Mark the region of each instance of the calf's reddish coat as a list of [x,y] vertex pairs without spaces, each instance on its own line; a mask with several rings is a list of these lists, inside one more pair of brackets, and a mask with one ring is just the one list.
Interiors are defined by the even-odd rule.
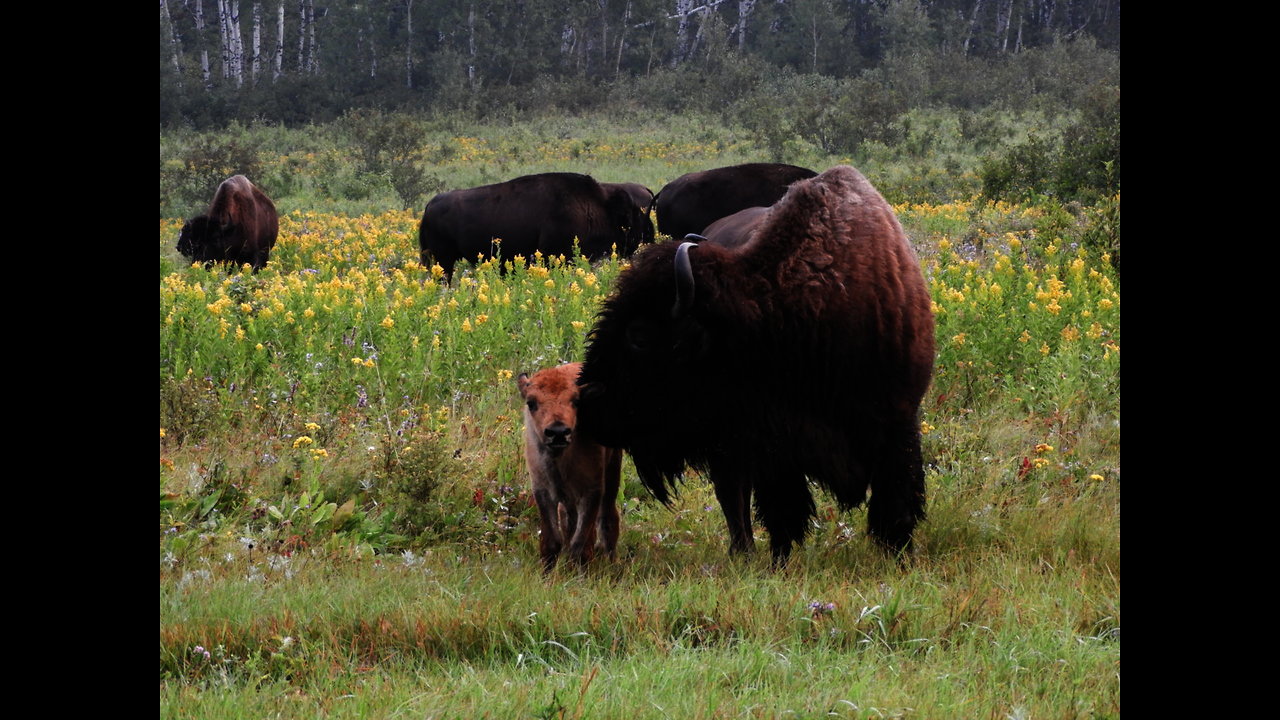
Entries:
[[545,572],[553,569],[560,553],[567,547],[569,557],[581,566],[587,563],[598,546],[611,557],[615,557],[619,530],[619,516],[616,499],[620,483],[622,451],[602,446],[576,432],[579,362],[538,371],[532,377],[522,373],[517,379],[517,385],[524,400],[525,455],[540,516],[540,552]]

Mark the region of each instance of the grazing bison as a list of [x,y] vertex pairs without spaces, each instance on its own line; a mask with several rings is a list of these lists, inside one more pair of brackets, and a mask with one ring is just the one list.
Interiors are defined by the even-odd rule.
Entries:
[[236,175],[221,183],[206,214],[188,220],[182,228],[177,245],[178,252],[194,262],[204,262],[207,267],[215,262],[250,264],[255,272],[265,266],[278,234],[278,215],[274,204],[266,194],[242,175]]
[[658,231],[674,238],[683,238],[686,234],[703,232],[712,222],[746,208],[757,206],[768,207],[782,197],[792,183],[815,176],[814,171],[792,165],[765,163],[752,163],[714,169],[682,175],[663,187],[655,198]]
[[566,255],[572,252],[574,239],[578,238],[580,252],[592,260],[608,256],[616,245],[619,255],[630,255],[643,242],[653,241],[653,225],[625,187],[616,185],[606,188],[587,175],[572,173],[547,173],[519,177],[502,183],[440,193],[428,202],[420,225],[419,240],[423,265],[439,262],[449,279],[457,260],[494,256],[499,249],[503,258],[532,257],[536,250],[547,256]]
[[610,557],[615,557],[619,531],[619,515],[616,502],[620,481],[622,455],[620,450],[604,447],[575,432],[578,391],[576,382],[582,363],[572,363],[539,371],[531,377],[526,374],[518,375],[517,385],[524,400],[525,455],[540,516],[540,551],[545,573],[552,570],[562,549],[567,545],[569,557],[584,567],[598,544]]
[[844,509],[868,500],[868,533],[891,551],[909,549],[915,524],[925,516],[925,493],[917,412],[934,363],[934,326],[930,298],[917,260],[889,204],[857,170],[842,165],[796,185],[761,217],[744,242],[662,243],[640,254],[620,277],[592,329],[580,379],[579,428],[599,442],[629,451],[643,483],[663,502],[688,464],[705,473],[713,484],[728,525],[731,553],[753,549],[750,501],[754,493],[757,517],[769,532],[774,562],[784,562],[795,544],[803,541],[815,510],[809,480],[827,489]]

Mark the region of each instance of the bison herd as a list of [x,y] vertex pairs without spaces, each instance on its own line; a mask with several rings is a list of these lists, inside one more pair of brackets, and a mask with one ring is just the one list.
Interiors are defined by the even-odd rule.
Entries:
[[[918,412],[934,363],[934,322],[929,294],[916,257],[890,205],[861,173],[844,165],[819,173],[789,165],[754,163],[685,174],[655,194],[637,183],[601,183],[577,173],[546,173],[437,195],[427,204],[418,232],[423,265],[438,263],[450,278],[458,260],[562,255],[576,250],[587,257],[627,256],[654,240],[653,213],[660,233],[679,239],[642,252],[620,276],[590,331],[584,360],[516,379],[525,407],[525,455],[540,516],[540,556],[548,573],[563,550],[582,567],[598,548],[614,557],[619,534],[618,493],[622,450],[630,454],[642,484],[663,503],[690,466],[709,478],[726,520],[731,554],[754,549],[753,515],[768,532],[773,560],[781,564],[806,536],[816,511],[810,483],[824,487],[844,509],[867,503],[868,534],[889,552],[910,550],[914,528],[925,515],[925,492]],[[185,224],[177,249],[195,261],[264,264],[278,232],[274,204],[242,175],[221,184],[207,213]]]

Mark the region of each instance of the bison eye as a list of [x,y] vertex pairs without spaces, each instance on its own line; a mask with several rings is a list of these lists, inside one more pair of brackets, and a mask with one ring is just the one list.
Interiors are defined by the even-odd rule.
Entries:
[[526,402],[528,408],[531,413],[536,413],[538,408],[538,403],[535,399],[531,399]]
[[628,326],[625,333],[627,342],[631,349],[638,352],[647,352],[651,347],[653,343],[652,330],[647,322],[643,320],[637,320]]

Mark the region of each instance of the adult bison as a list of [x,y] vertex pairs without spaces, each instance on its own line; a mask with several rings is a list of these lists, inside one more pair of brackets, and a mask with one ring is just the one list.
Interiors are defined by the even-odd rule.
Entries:
[[176,249],[193,262],[203,262],[208,266],[215,262],[227,262],[239,265],[250,264],[255,272],[265,266],[278,235],[278,217],[275,205],[267,195],[243,175],[236,175],[220,183],[207,213],[188,220],[182,227]]
[[785,561],[795,543],[802,543],[815,510],[809,479],[826,488],[845,509],[862,503],[869,488],[868,533],[891,551],[909,549],[915,524],[925,516],[925,493],[917,412],[934,362],[934,326],[930,299],[918,262],[889,204],[857,170],[842,165],[796,185],[760,218],[743,242],[661,243],[639,255],[619,279],[592,329],[580,379],[579,429],[602,443],[629,451],[643,483],[662,501],[689,464],[709,476],[726,518],[732,553],[753,549],[750,497],[755,494],[756,515],[768,531],[775,562]]
[[544,255],[568,255],[577,237],[581,254],[593,259],[609,256],[615,246],[620,255],[630,255],[641,243],[653,241],[653,225],[625,187],[614,185],[606,188],[587,175],[572,173],[546,173],[519,177],[502,183],[440,193],[428,202],[420,225],[419,240],[423,265],[439,263],[450,278],[457,260],[492,256],[500,251],[502,258],[530,257],[538,250]]
[[766,163],[750,163],[685,174],[664,186],[655,197],[658,231],[674,238],[681,238],[690,233],[700,233],[714,221],[743,209],[755,206],[767,207],[779,200],[793,182],[815,176],[815,171],[793,165]]

